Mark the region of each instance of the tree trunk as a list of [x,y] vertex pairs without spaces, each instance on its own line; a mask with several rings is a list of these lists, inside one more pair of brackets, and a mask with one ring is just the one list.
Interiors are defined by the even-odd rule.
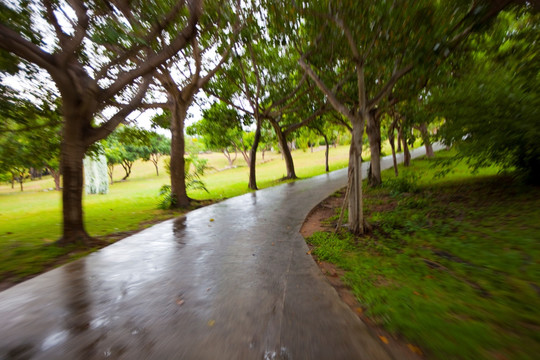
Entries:
[[325,145],[325,171],[328,172],[329,172],[329,145],[328,138],[323,132],[322,136],[324,137]]
[[122,181],[126,180],[130,175],[133,162],[127,160],[123,160],[122,164],[121,164],[123,168],[125,171],[125,175],[122,179]]
[[159,169],[158,167],[160,155],[158,154],[150,154],[150,161],[154,164],[156,171],[156,176],[159,176]]
[[258,146],[260,141],[261,135],[261,120],[257,118],[257,124],[253,144],[250,151],[250,156],[249,158],[250,162],[249,171],[250,169],[249,176],[249,180],[248,187],[253,190],[257,190],[256,177],[256,154]]
[[184,123],[188,107],[187,104],[183,104],[181,99],[176,99],[172,112],[171,123],[171,150],[170,165],[171,187],[171,195],[172,199],[171,206],[174,207],[184,208],[190,205],[190,199],[188,196],[185,181],[185,162],[184,158],[185,152]]
[[382,183],[381,168],[380,164],[381,158],[381,144],[380,121],[380,116],[377,112],[377,110],[370,110],[367,120],[367,127],[366,127],[370,148],[371,155],[371,159],[368,178],[369,186],[374,187],[378,186]]
[[397,153],[403,152],[402,151],[402,147],[403,137],[402,128],[400,125],[398,128],[397,145]]
[[60,171],[58,170],[56,170],[51,167],[47,166],[46,168],[47,168],[53,178],[55,185],[55,189],[56,191],[60,191]]
[[294,164],[291,152],[288,146],[285,134],[281,129],[278,123],[274,120],[270,118],[270,122],[275,131],[280,146],[282,151],[282,155],[285,161],[287,174],[284,178],[287,179],[296,179],[297,177],[295,171]]
[[85,230],[83,220],[82,196],[83,186],[83,160],[86,150],[83,144],[79,122],[75,119],[68,119],[65,123],[63,141],[61,145],[61,172],[63,176],[63,190],[62,194],[63,212],[63,237],[56,242],[62,246],[75,243],[88,243],[90,237]]
[[429,159],[434,157],[434,152],[430,139],[429,134],[426,123],[422,123],[418,128],[420,130],[425,147],[426,151],[426,155]]
[[362,160],[361,156],[362,150],[362,140],[365,121],[363,117],[357,116],[352,122],[353,126],[351,146],[350,146],[349,169],[349,214],[348,218],[349,222],[349,229],[353,234],[362,235],[364,232],[364,226],[362,190]]
[[392,153],[393,165],[395,176],[398,177],[398,168],[395,145],[395,133],[394,135],[396,121],[394,120],[392,123],[388,132],[388,139],[391,147]]
[[402,140],[404,157],[403,165],[407,167],[410,166],[411,156],[407,142],[407,140],[405,136],[402,136]]
[[23,184],[24,178],[22,177],[21,176],[19,180],[20,186],[20,191],[23,192]]
[[110,181],[111,186],[113,183],[113,176],[114,164],[110,164],[109,166],[108,164],[108,173]]
[[232,160],[231,155],[227,149],[225,148],[221,150],[223,151],[222,152],[228,161],[229,165],[229,167],[232,167]]

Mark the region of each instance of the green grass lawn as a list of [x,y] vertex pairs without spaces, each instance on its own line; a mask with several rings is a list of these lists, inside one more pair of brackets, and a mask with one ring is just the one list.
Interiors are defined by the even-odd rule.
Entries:
[[[498,175],[495,168],[485,169],[473,176],[464,164],[459,164],[454,171],[444,178],[434,178],[433,160],[414,160],[410,169],[401,168],[400,180],[394,180],[391,170],[383,173],[386,186],[366,190],[366,212],[373,229],[369,236],[358,238],[343,234],[316,233],[309,240],[315,247],[312,252],[320,259],[336,264],[345,271],[344,279],[364,307],[367,315],[392,333],[420,347],[429,358],[446,359],[536,359],[540,350],[540,188],[520,185],[507,176]],[[410,179],[418,175],[418,186]],[[450,156],[441,152],[437,157]]]
[[[15,282],[29,275],[38,273],[65,260],[66,257],[78,257],[87,253],[89,249],[59,248],[51,244],[61,236],[61,192],[43,190],[54,187],[52,178],[47,177],[40,180],[25,182],[23,193],[7,184],[0,185],[0,282],[7,280]],[[158,220],[162,220],[179,214],[179,212],[157,210],[159,188],[163,185],[171,182],[161,163],[160,175],[156,176],[155,169],[152,163],[139,161],[134,164],[131,177],[127,181],[119,182],[123,175],[123,169],[117,165],[114,172],[115,181],[107,195],[85,195],[83,200],[86,228],[91,235],[111,240],[116,240],[127,232],[141,229]],[[212,153],[200,155],[209,160],[208,164],[211,168],[204,179],[209,192],[199,191],[188,192],[192,198],[218,200],[235,196],[248,192],[248,169],[240,154],[236,162],[237,168],[221,170],[229,164],[222,154]],[[266,152],[264,161],[259,157],[257,168],[257,182],[260,189],[277,184],[286,173],[285,166],[280,154]],[[324,173],[324,151],[313,152],[298,150],[293,152],[297,174],[301,179]],[[330,148],[330,171],[347,166],[348,158],[348,146]]]

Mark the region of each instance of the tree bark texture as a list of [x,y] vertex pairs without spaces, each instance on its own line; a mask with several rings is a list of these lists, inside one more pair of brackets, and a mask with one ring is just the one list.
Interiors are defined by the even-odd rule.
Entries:
[[269,119],[270,122],[275,131],[279,144],[281,148],[282,154],[285,161],[287,174],[284,179],[296,179],[297,177],[295,172],[294,163],[291,152],[288,145],[286,137],[284,133],[281,129],[278,123],[274,119]]
[[325,171],[328,172],[329,172],[329,145],[328,138],[325,134],[321,135],[324,137],[325,143]]
[[393,165],[395,176],[398,177],[398,167],[396,154],[395,143],[395,127],[397,122],[395,118],[388,131],[388,139],[391,147],[392,153]]
[[172,206],[182,208],[188,207],[190,203],[190,199],[188,196],[185,181],[185,162],[184,158],[185,152],[184,123],[188,106],[180,101],[175,101],[172,111],[171,124],[171,153],[170,162],[171,188]]
[[369,111],[366,127],[370,148],[371,155],[370,170],[369,168],[368,181],[369,185],[373,187],[379,186],[382,182],[381,169],[380,165],[381,157],[381,143],[380,120],[380,115],[376,109]]
[[260,142],[262,121],[261,119],[257,119],[256,131],[255,132],[254,141],[250,151],[250,155],[249,160],[250,160],[249,173],[249,178],[248,187],[253,190],[257,190],[256,177],[256,154],[259,143]]
[[420,130],[425,147],[426,151],[426,155],[429,159],[430,158],[434,157],[434,152],[432,144],[430,140],[430,138],[426,123],[422,123],[418,128]]
[[362,235],[364,232],[363,204],[362,183],[362,160],[361,156],[362,152],[362,141],[365,121],[364,118],[359,119],[355,118],[353,122],[352,140],[351,142],[349,162],[349,214],[348,219],[349,225],[349,229],[353,234]]
[[[63,190],[62,194],[63,214],[63,235],[57,244],[64,245],[75,243],[86,243],[91,239],[84,227],[82,202],[83,182],[83,160],[86,150],[82,136],[83,130],[81,124],[85,122],[84,119],[77,120],[73,119],[67,119],[64,124],[64,134],[61,146],[61,171],[63,175]],[[77,116],[76,113],[71,116]]]
[[406,137],[404,136],[402,136],[402,140],[404,157],[403,165],[407,167],[410,166],[411,156],[409,149],[409,148]]

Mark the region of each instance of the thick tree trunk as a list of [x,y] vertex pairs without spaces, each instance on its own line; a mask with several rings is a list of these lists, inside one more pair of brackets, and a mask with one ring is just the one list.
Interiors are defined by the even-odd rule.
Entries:
[[378,115],[376,109],[369,112],[367,120],[367,127],[366,127],[370,148],[371,155],[371,159],[368,177],[368,182],[370,186],[374,187],[378,186],[382,183],[381,168],[380,164],[381,158],[381,144],[380,121],[380,115]]
[[63,212],[63,236],[57,243],[62,246],[75,243],[88,243],[90,237],[85,230],[83,220],[82,196],[83,188],[83,160],[86,150],[83,143],[81,134],[82,130],[79,122],[74,119],[68,119],[65,122],[63,141],[61,145],[61,170],[63,177],[63,190],[62,194]]
[[187,191],[185,181],[185,162],[184,158],[185,152],[184,123],[188,107],[186,104],[182,104],[180,99],[176,99],[172,113],[171,122],[171,153],[170,164],[171,186],[172,207],[186,208],[190,203],[190,199],[187,195]]
[[283,157],[286,165],[287,175],[283,178],[288,179],[296,179],[297,177],[295,171],[292,155],[287,142],[286,137],[284,133],[277,122],[271,119],[270,122],[275,131],[276,135],[278,139],[278,142],[281,148]]
[[427,123],[423,123],[417,128],[420,130],[425,147],[426,151],[426,155],[429,159],[430,158],[434,157],[434,152],[427,127]]
[[256,154],[258,146],[260,141],[261,135],[261,120],[257,118],[257,124],[253,144],[250,151],[249,162],[250,160],[249,173],[249,178],[248,187],[253,190],[257,190],[256,177]]
[[407,167],[410,166],[411,156],[408,145],[407,140],[405,136],[402,136],[402,140],[404,157],[403,165]]
[[349,214],[348,218],[349,224],[349,229],[353,234],[362,235],[364,232],[364,226],[362,190],[362,160],[361,156],[362,150],[362,140],[365,122],[362,117],[354,119],[353,124],[352,138],[350,150],[349,165]]

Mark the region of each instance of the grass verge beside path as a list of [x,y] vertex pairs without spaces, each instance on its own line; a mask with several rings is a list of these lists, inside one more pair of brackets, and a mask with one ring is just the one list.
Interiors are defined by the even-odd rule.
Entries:
[[[540,188],[520,185],[508,177],[495,175],[497,169],[489,169],[473,176],[462,163],[455,172],[442,179],[433,179],[432,160],[414,160],[410,169],[401,168],[400,178],[394,179],[391,170],[383,174],[386,185],[376,189],[366,188],[366,212],[373,229],[370,235],[360,238],[355,238],[345,234],[335,235],[325,232],[315,233],[308,241],[314,246],[313,253],[318,259],[330,262],[345,270],[344,280],[364,307],[367,315],[390,332],[420,347],[429,358],[444,359],[536,359],[540,353],[540,218]],[[421,174],[417,182],[413,181],[414,174]],[[441,153],[437,157],[450,155]]]
[[[0,290],[27,277],[86,254],[96,249],[71,247],[60,248],[51,244],[61,236],[61,192],[43,190],[53,187],[53,181],[49,178],[25,183],[25,192],[19,192],[17,186],[13,191],[8,184],[0,186]],[[160,175],[156,176],[153,164],[138,161],[134,164],[131,177],[127,181],[114,183],[110,188],[109,195],[84,195],[85,224],[88,232],[102,240],[98,247],[117,240],[161,220],[177,216],[180,212],[157,210],[159,187],[171,183],[162,165],[160,169]],[[212,168],[203,179],[210,193],[201,191],[189,192],[191,198],[213,201],[240,195],[249,191],[247,187],[249,170],[240,155],[236,163],[237,168],[220,171],[227,163],[223,155],[214,153],[200,156],[209,160],[208,165]],[[279,154],[267,152],[264,161],[259,157],[257,168],[257,180],[259,188],[265,188],[278,184],[285,173],[285,165]],[[306,152],[300,150],[293,152],[297,174],[301,179],[324,173],[324,151]],[[330,149],[330,170],[334,170],[347,166],[348,156],[348,146]],[[117,166],[115,170],[115,181],[119,181],[123,175],[121,167]]]

